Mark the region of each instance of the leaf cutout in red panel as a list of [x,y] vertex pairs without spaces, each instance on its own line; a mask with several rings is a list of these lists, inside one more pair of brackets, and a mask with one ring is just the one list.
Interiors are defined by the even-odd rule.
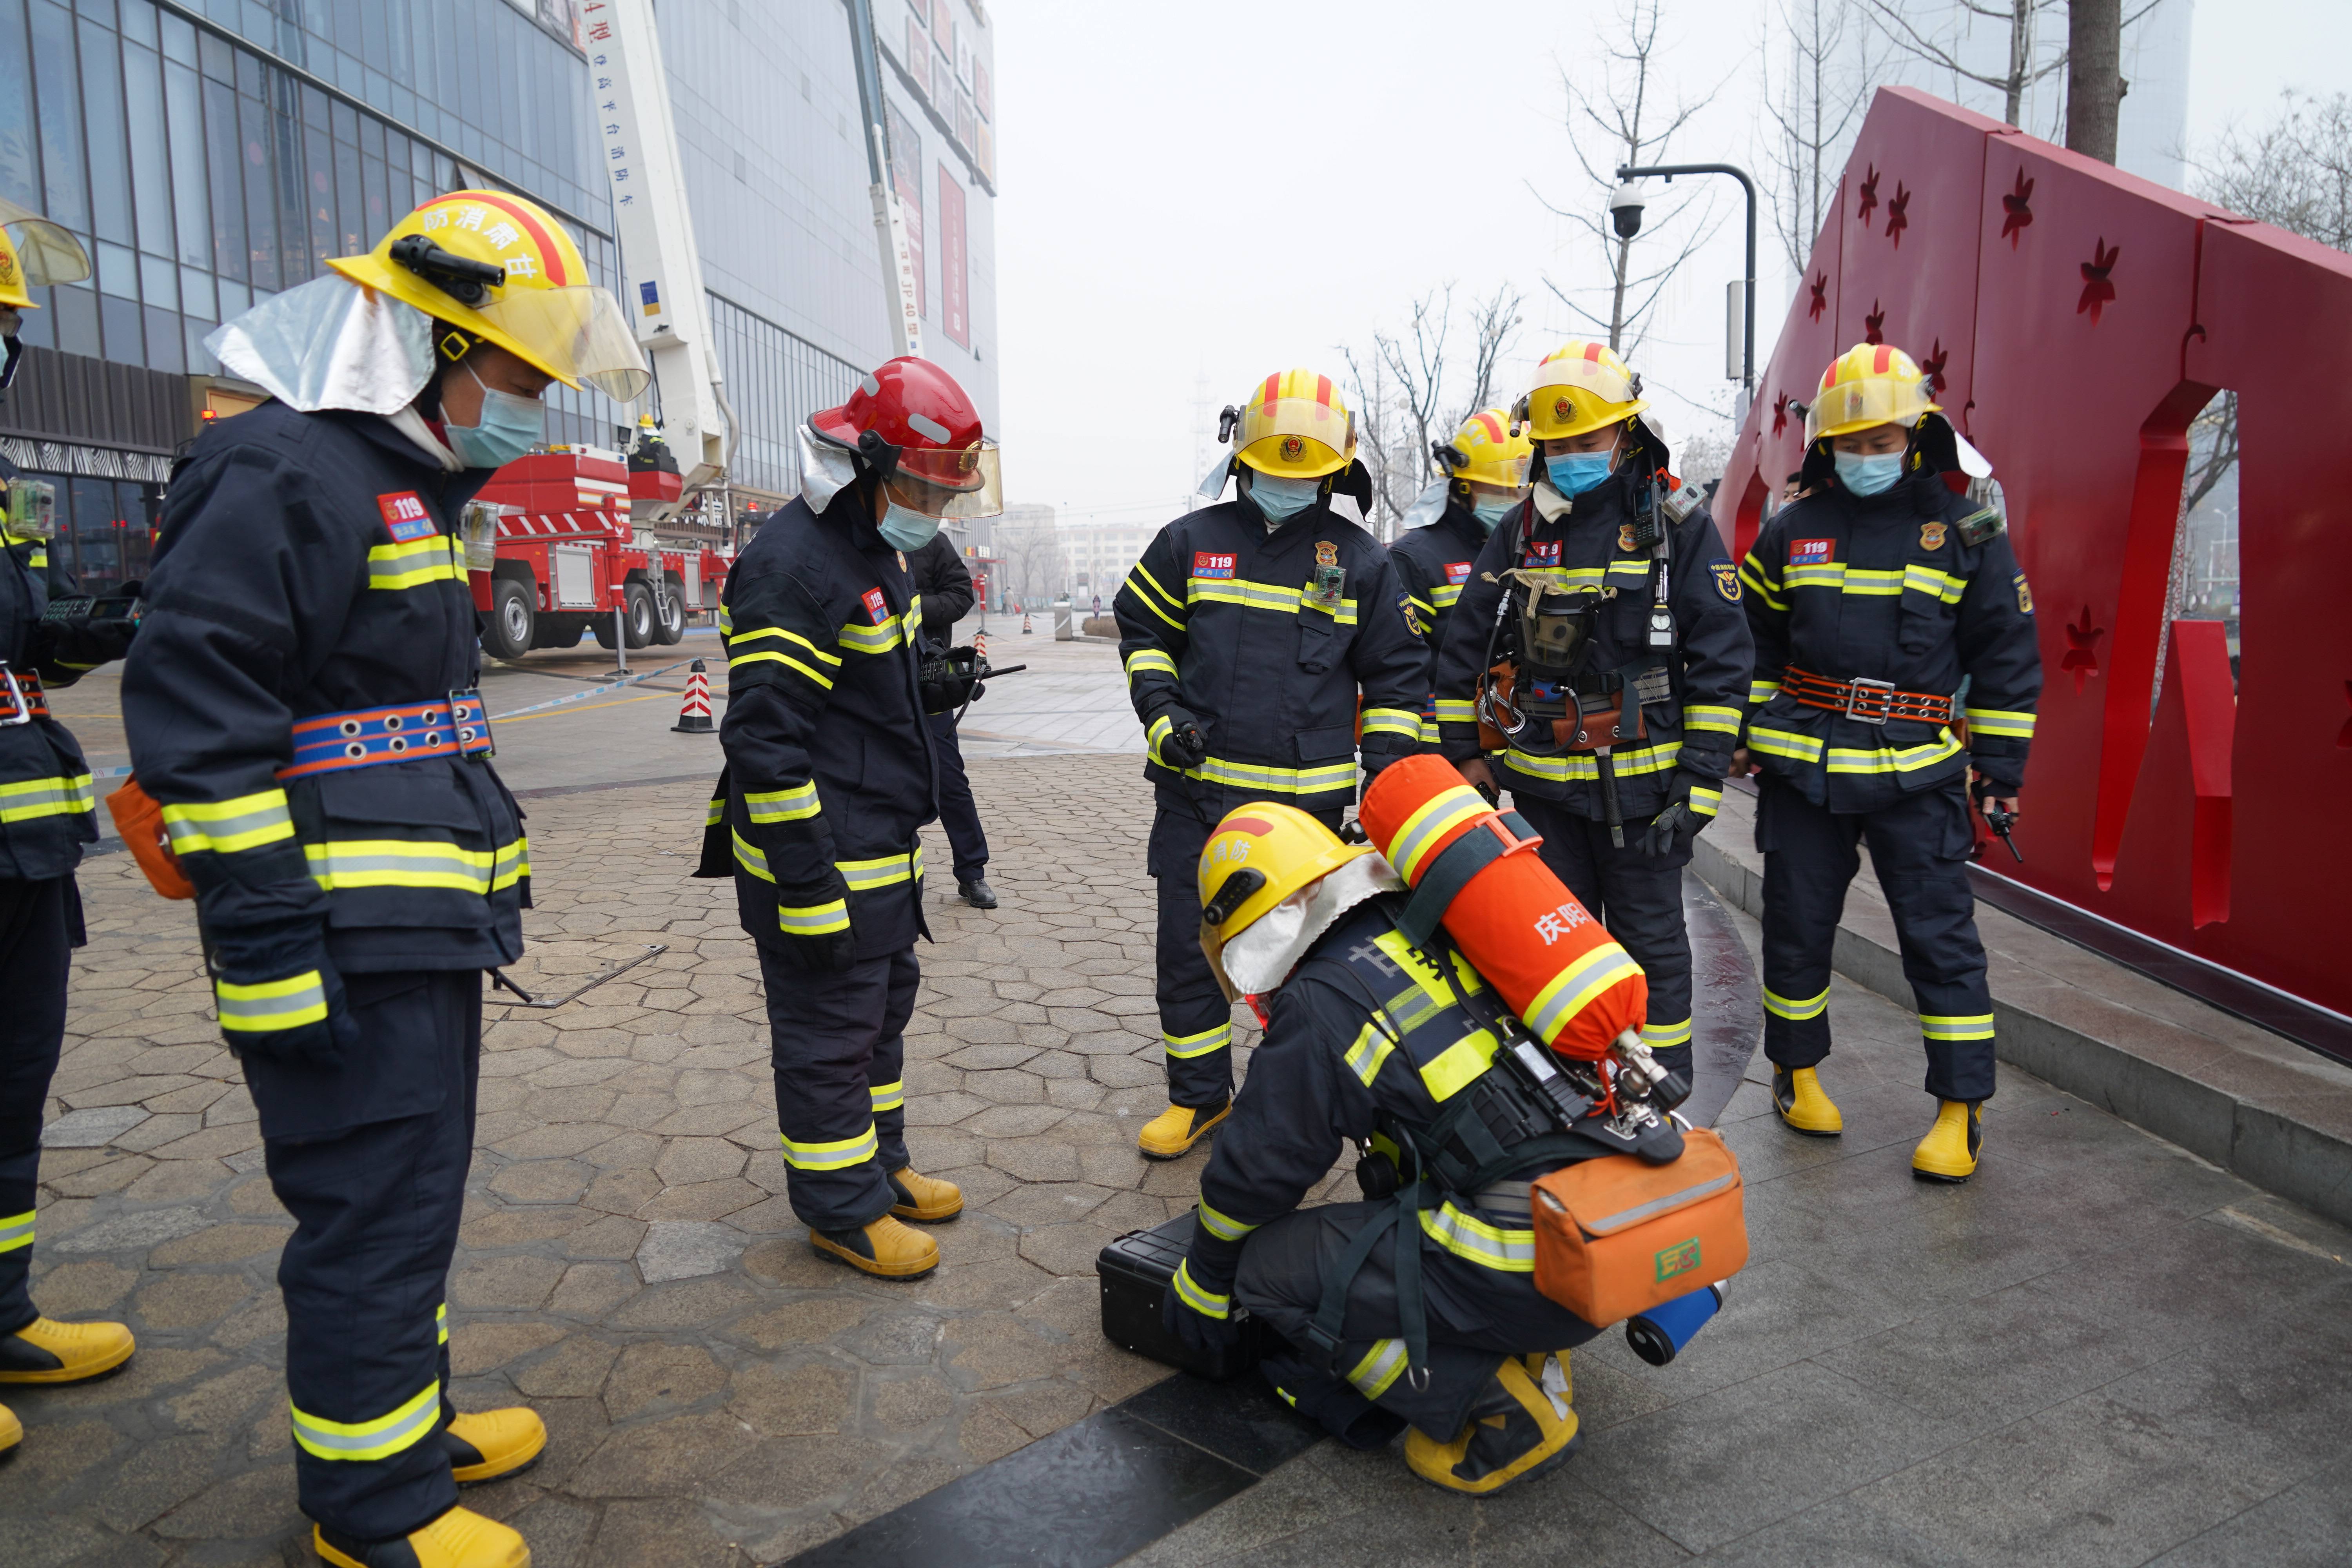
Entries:
[[1859,188],[1860,196],[1858,220],[1867,226],[1879,203],[1876,190],[1879,175],[1874,164],[1867,166],[1866,177]]
[[2107,632],[2105,628],[2094,626],[2090,608],[2085,603],[2078,625],[2070,623],[2063,627],[2069,643],[2069,650],[2063,656],[2061,668],[2074,672],[2075,692],[2080,695],[2087,679],[2101,673],[2095,647]]
[[1885,342],[1883,329],[1885,311],[1883,306],[1877,300],[1874,300],[1873,310],[1865,316],[1865,342],[1872,345],[1881,345]]
[[1825,272],[1818,275],[1810,285],[1811,298],[1809,305],[1809,317],[1811,321],[1818,321],[1826,310],[1826,296],[1827,278]]
[[2108,247],[2102,236],[2095,245],[2094,261],[2082,263],[2080,269],[2085,283],[2077,305],[2077,314],[2088,312],[2095,326],[2099,322],[2104,307],[2116,299],[2116,290],[2108,278],[2120,254],[2120,246]]
[[1907,226],[1906,208],[1910,194],[1899,180],[1897,192],[1888,204],[1888,216],[1885,232],[1899,250],[1901,234]]
[[2005,216],[2000,234],[2010,240],[2013,252],[2017,248],[2020,233],[2033,222],[2033,216],[2029,205],[2035,182],[2027,178],[2021,166],[2018,169],[2012,192],[2001,197]]
[[1944,373],[1948,358],[1948,351],[1944,350],[1938,337],[1935,340],[1932,353],[1919,362],[1919,368],[1928,380],[1931,396],[1940,395],[1948,384]]

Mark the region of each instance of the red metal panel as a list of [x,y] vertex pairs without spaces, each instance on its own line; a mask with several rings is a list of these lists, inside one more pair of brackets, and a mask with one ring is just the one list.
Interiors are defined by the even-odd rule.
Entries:
[[[1927,362],[1942,352],[1948,410],[1993,461],[2016,545],[2039,604],[2046,681],[2018,837],[2028,864],[2002,869],[2044,892],[2336,1010],[2352,1012],[2352,975],[2335,921],[2314,918],[2308,891],[2352,870],[2352,619],[2341,606],[2352,573],[2352,444],[2342,440],[2342,366],[2352,362],[2352,258],[2277,233],[1905,89],[1877,97],[1844,178],[1841,222],[1825,227],[1724,480],[1745,549],[1763,495],[1801,457],[1796,421],[1774,416],[1782,396],[1808,397],[1829,357],[1871,331]],[[2242,659],[2235,696],[2218,626],[2177,625],[2159,704],[2152,713],[2189,422],[2220,387],[2241,393]]]

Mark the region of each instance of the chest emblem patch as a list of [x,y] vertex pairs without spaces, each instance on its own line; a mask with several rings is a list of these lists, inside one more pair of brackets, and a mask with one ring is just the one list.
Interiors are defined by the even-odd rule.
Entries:
[[868,614],[872,624],[877,626],[887,625],[890,619],[887,600],[881,589],[877,587],[866,590],[862,595],[862,602]]
[[1635,531],[1633,523],[1622,524],[1618,535],[1617,547],[1620,552],[1630,552],[1635,550]]
[[1711,570],[1720,595],[1728,602],[1738,604],[1742,596],[1735,568],[1727,561],[1712,563]]
[[1558,540],[1547,541],[1529,540],[1527,544],[1522,563],[1524,567],[1557,567],[1560,563],[1561,542]]
[[1935,551],[1942,548],[1946,541],[1947,524],[1938,521],[1923,524],[1920,532],[1920,547],[1927,551]]
[[1792,566],[1829,563],[1832,559],[1834,552],[1834,540],[1792,540],[1790,546],[1789,564]]
[[1467,562],[1445,563],[1444,568],[1447,582],[1454,585],[1461,585],[1467,583],[1474,563]]
[[436,533],[437,530],[426,508],[415,491],[379,494],[377,500],[382,517],[394,542],[406,542]]
[[1336,546],[1331,541],[1318,541],[1316,547],[1318,566],[1326,567],[1338,565],[1338,553]]
[[1194,578],[1230,579],[1235,577],[1237,558],[1234,554],[1204,552],[1195,552],[1191,574]]

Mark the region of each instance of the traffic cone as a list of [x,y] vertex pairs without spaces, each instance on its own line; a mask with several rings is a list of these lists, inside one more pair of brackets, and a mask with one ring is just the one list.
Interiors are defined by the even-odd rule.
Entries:
[[1024,610],[1023,614],[1023,621],[1021,631],[1023,635],[1032,635],[1033,631],[1029,613]]
[[715,730],[712,719],[708,679],[704,660],[698,658],[691,663],[678,721],[673,727],[674,731],[688,733],[714,733]]

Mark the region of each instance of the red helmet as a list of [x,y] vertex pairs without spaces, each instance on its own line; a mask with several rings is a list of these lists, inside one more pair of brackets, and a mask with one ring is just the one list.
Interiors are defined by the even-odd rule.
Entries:
[[906,509],[941,518],[985,517],[1001,513],[1001,476],[996,445],[984,436],[978,411],[961,387],[941,367],[918,357],[903,356],[887,362],[862,379],[845,405],[811,415],[808,426],[817,437],[854,451],[886,483],[892,500]]

